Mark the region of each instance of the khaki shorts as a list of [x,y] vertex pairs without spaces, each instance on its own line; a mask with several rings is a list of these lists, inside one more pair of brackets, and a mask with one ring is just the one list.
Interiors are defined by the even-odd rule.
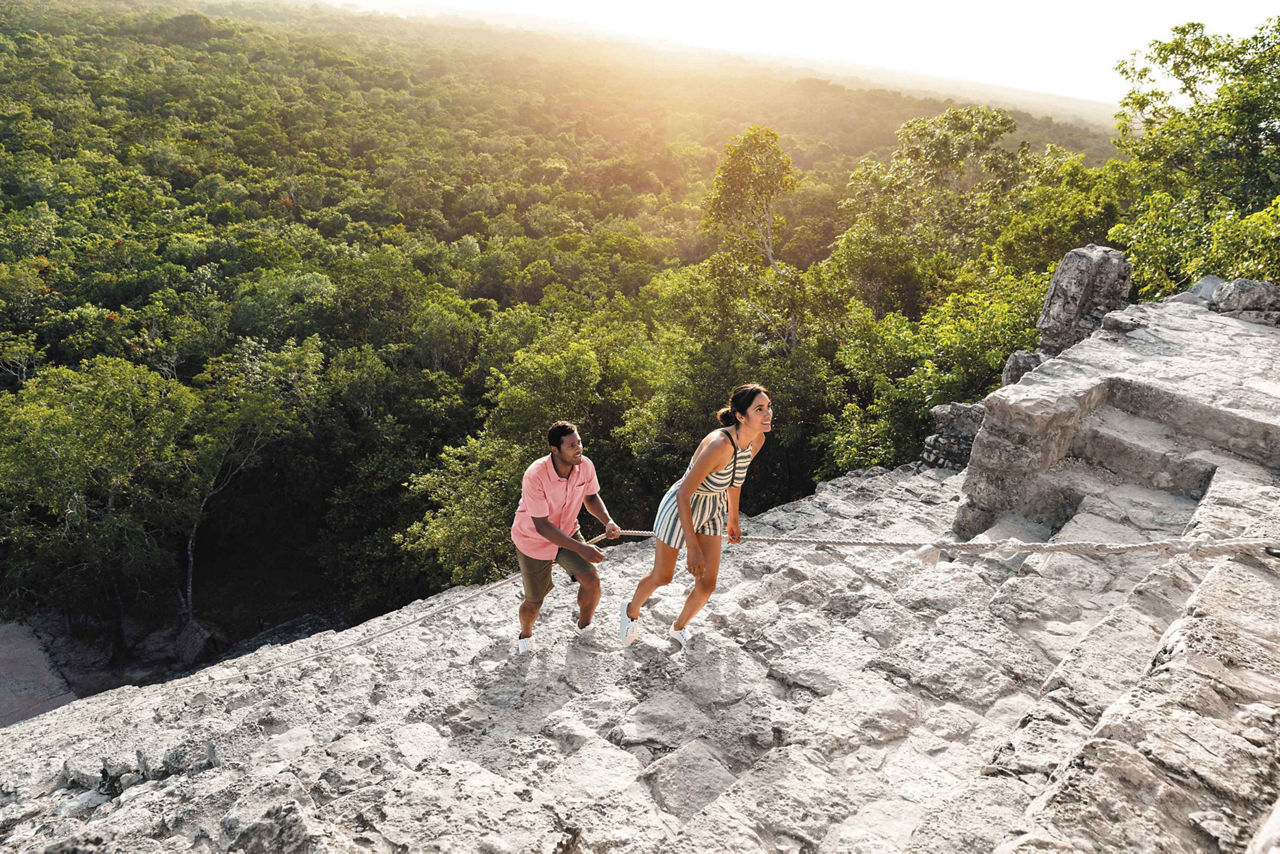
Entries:
[[[576,580],[577,575],[594,569],[593,565],[577,553],[566,548],[560,548],[554,559],[538,559],[527,556],[517,548],[517,558],[521,570],[525,602],[541,603],[554,586],[552,578],[552,563],[559,563],[566,571],[572,580]],[[585,542],[579,532],[572,538],[580,542]]]

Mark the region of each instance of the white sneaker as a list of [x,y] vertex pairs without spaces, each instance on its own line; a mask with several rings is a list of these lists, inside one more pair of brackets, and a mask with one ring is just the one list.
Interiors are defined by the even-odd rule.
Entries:
[[585,626],[580,626],[576,619],[573,624],[575,636],[579,638],[586,639],[594,637],[595,629],[594,621]]
[[624,599],[621,604],[619,614],[619,640],[624,646],[628,646],[635,641],[638,635],[638,619],[633,619],[628,616],[627,611],[629,601]]
[[682,650],[686,648],[691,638],[691,634],[688,627],[677,630],[673,625],[670,630],[670,635],[679,642]]
[[532,641],[532,637],[519,637],[517,645],[517,654],[527,654],[531,652],[533,646]]

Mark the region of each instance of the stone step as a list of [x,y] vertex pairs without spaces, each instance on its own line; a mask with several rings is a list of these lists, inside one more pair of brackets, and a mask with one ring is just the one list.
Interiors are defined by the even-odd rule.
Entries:
[[[1215,559],[1182,616],[1168,628],[1139,684],[1111,704],[1077,750],[1057,768],[1049,787],[1031,803],[1018,835],[997,849],[1002,852],[1077,850],[1072,840],[1089,838],[1099,850],[1206,850],[1243,851],[1276,802],[1280,781],[1275,760],[1280,743],[1280,684],[1275,675],[1280,667],[1280,632],[1275,617],[1280,611],[1280,568],[1275,560],[1241,557]],[[1272,518],[1269,535],[1280,536],[1280,520]]]
[[1199,446],[1185,442],[1170,425],[1128,413],[1105,404],[1086,416],[1078,426],[1070,448],[1071,455],[1104,468],[1131,482],[1197,499],[1202,495],[1215,469],[1213,463],[1198,455]]
[[[1164,626],[1177,615],[1167,607],[1158,610],[1158,618],[1145,622],[1138,609],[1125,610],[1130,599],[1155,600],[1155,590],[1139,593],[1149,581],[1154,589],[1152,564],[1161,560],[1154,552],[1123,555],[1030,555],[993,593],[987,609],[1011,628],[1014,635],[1036,648],[1055,665],[1045,681],[1028,689],[1033,697],[996,747],[987,754],[981,771],[959,788],[959,794],[923,816],[911,840],[911,851],[989,850],[1007,838],[1027,806],[1045,789],[1052,769],[1077,750],[1106,704],[1132,686],[1141,674]],[[1188,498],[1121,481],[1118,475],[1075,459],[1057,468],[1051,475],[1076,494],[1064,501],[1075,513],[1048,538],[1052,541],[1142,542],[1177,534],[1190,522],[1197,504]],[[1034,522],[1006,515],[984,537],[998,540],[1014,531],[1035,532]],[[1137,635],[1138,643],[1122,647],[1118,657],[1111,652],[1118,640],[1128,643]],[[1100,686],[1089,679],[1100,671],[1111,678]],[[1093,701],[1091,720],[1082,715],[1080,704]]]
[[[1169,630],[1201,593],[1200,584],[1212,563],[1179,556],[1164,559],[1150,552],[1125,556],[1089,557],[1058,555],[1028,558],[1019,577],[1007,581],[992,599],[992,610],[1011,622],[1019,634],[1035,641],[1052,658],[1054,631],[1065,637],[1072,622],[1090,622],[1089,627],[1062,655],[1035,702],[1002,744],[992,752],[980,778],[970,781],[963,795],[925,817],[911,843],[920,850],[943,850],[952,839],[948,827],[958,826],[960,810],[986,815],[993,823],[985,840],[989,849],[1014,836],[1023,822],[1018,807],[1038,803],[1066,768],[1079,761],[1104,718],[1143,684]],[[1084,482],[1077,514],[1052,537],[1056,540],[1080,539],[1086,530],[1093,539],[1139,540],[1167,537],[1179,528],[1215,538],[1240,536],[1275,511],[1274,478],[1264,469],[1225,456],[1212,461],[1214,474],[1198,504],[1184,497],[1133,487],[1099,491]],[[1117,594],[1123,597],[1098,620],[1097,608],[1115,601]]]
[[1168,387],[1152,382],[1140,382],[1124,378],[1113,378],[1108,381],[1108,403],[1114,408],[1145,419],[1174,426],[1187,441],[1205,448],[1221,450],[1248,461],[1265,466],[1273,466],[1280,457],[1280,428],[1274,423],[1274,409],[1280,402],[1280,388],[1269,387],[1270,412],[1214,405],[1194,399],[1183,389]]
[[1180,613],[1199,580],[1202,566],[1185,557],[1157,562],[1151,573],[1130,591],[1124,600],[1084,634],[1058,664],[1042,686],[1040,698],[1011,735],[1008,743],[996,750],[986,774],[1038,775],[1044,783],[1055,768],[1077,751],[1106,708],[1132,688],[1144,674],[1166,628]]
[[[1057,531],[1081,510],[1081,503],[1088,498],[1107,506],[1107,515],[1146,531],[1160,532],[1162,536],[1179,536],[1196,499],[1134,481],[1087,460],[1076,457],[1065,457],[1028,484],[1020,514]],[[1099,540],[1097,536],[1081,536],[1076,539]]]

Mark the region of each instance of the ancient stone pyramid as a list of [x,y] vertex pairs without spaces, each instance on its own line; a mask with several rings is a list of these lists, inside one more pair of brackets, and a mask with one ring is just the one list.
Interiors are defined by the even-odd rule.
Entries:
[[[0,848],[27,851],[387,851],[532,852],[1245,851],[1269,851],[1280,835],[1276,800],[1280,691],[1280,562],[1253,555],[1197,560],[1156,555],[957,558],[926,568],[900,553],[842,547],[744,544],[727,550],[718,589],[683,653],[664,634],[683,597],[677,583],[644,612],[642,639],[624,652],[613,635],[617,602],[649,567],[652,547],[642,541],[611,549],[597,638],[574,638],[571,597],[561,588],[547,601],[533,656],[513,658],[517,598],[509,586],[363,646],[248,678],[236,678],[434,611],[471,593],[454,590],[342,633],[267,648],[184,679],[89,697],[0,731]],[[1131,542],[1176,537],[1280,536],[1280,330],[1188,300],[1112,312],[1096,333],[992,395],[966,472],[916,466],[852,474],[821,485],[815,495],[749,520],[747,534],[933,541],[953,526],[973,537]]]

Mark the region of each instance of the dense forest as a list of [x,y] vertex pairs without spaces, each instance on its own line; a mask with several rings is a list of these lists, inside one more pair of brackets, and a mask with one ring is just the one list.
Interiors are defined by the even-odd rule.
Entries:
[[1114,142],[1052,119],[841,86],[771,68],[458,23],[414,21],[276,4],[0,0],[0,617],[50,607],[112,619],[206,619],[235,638],[308,610],[336,608],[353,620],[457,584],[493,579],[515,568],[507,531],[525,465],[544,451],[546,426],[558,417],[577,421],[616,520],[642,529],[731,386],[750,379],[771,387],[779,426],[743,490],[748,514],[809,493],[817,480],[853,468],[913,460],[938,402],[978,399],[995,386],[1006,354],[1029,344],[1048,275],[1066,250],[1094,241],[1123,248],[1135,263],[1135,297],[1163,297],[1205,273],[1275,279],[1280,272],[1280,18],[1247,39],[1215,38],[1191,23],[1121,66],[1131,83]]

